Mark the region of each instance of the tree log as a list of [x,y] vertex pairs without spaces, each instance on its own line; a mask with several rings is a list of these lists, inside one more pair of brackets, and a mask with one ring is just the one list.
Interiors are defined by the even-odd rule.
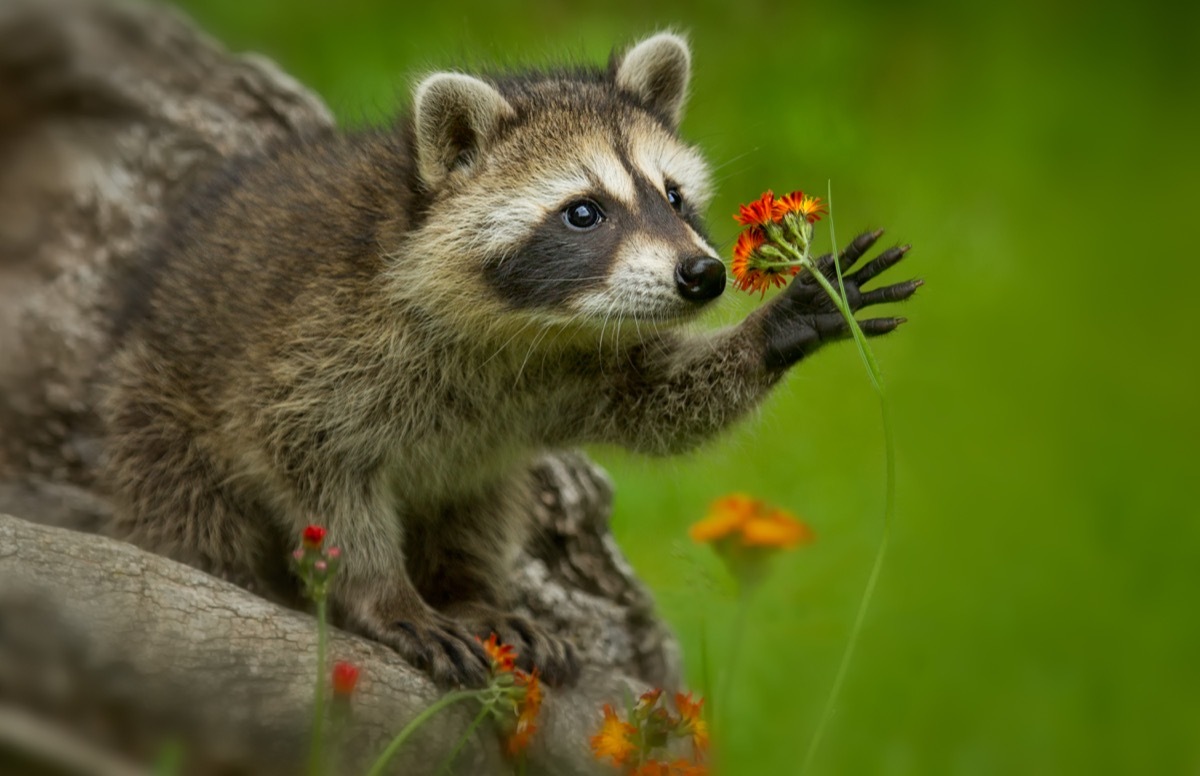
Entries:
[[[95,470],[105,440],[96,412],[100,371],[110,352],[121,277],[147,259],[148,246],[178,200],[226,159],[292,138],[335,132],[332,116],[320,100],[261,56],[229,54],[176,12],[163,6],[99,0],[5,0],[0,5],[0,513],[0,612],[0,771],[55,768],[55,772],[138,773],[172,740],[181,746],[187,772],[297,773],[307,757],[316,657],[315,620],[188,567],[97,535],[109,508]],[[595,773],[586,745],[602,704],[648,684],[672,687],[679,683],[679,654],[673,636],[654,616],[652,601],[617,549],[607,527],[612,489],[604,473],[579,452],[548,453],[537,465],[543,495],[534,515],[538,528],[513,572],[521,610],[576,642],[586,667],[579,686],[549,692],[530,754],[530,773]],[[330,654],[359,664],[363,672],[337,751],[339,772],[360,772],[402,726],[443,692],[391,650],[357,636],[334,631]],[[434,717],[397,757],[395,772],[432,775],[460,738],[477,708],[465,701]],[[496,736],[486,727],[458,755],[455,773],[511,773]]]

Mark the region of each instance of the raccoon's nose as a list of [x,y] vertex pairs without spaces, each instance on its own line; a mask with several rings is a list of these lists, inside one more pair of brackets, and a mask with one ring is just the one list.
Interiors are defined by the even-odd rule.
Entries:
[[720,296],[725,288],[726,280],[725,267],[720,260],[705,255],[682,260],[676,265],[675,278],[679,292],[686,299],[693,301],[706,301]]

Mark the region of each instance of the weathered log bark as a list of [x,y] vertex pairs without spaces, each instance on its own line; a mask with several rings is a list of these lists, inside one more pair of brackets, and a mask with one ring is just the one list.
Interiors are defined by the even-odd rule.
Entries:
[[[225,158],[296,136],[334,132],[332,117],[321,101],[262,57],[229,55],[170,8],[98,0],[0,0],[0,513],[0,590],[0,767],[56,761],[60,768],[109,773],[137,772],[168,735],[179,738],[193,771],[295,773],[306,756],[315,661],[315,621],[185,566],[91,534],[109,510],[94,472],[104,437],[95,413],[99,368],[109,353],[120,277],[147,258],[147,246],[177,200]],[[604,474],[580,453],[549,454],[538,467],[544,494],[535,516],[540,527],[514,572],[522,608],[576,642],[587,667],[579,687],[549,693],[531,755],[531,773],[591,773],[586,741],[601,703],[643,683],[671,686],[678,682],[678,654],[671,633],[654,618],[652,602],[616,549],[607,525],[612,490]],[[393,733],[438,697],[439,689],[388,649],[352,635],[336,633],[331,654],[364,667],[340,754],[344,771],[360,772]],[[423,728],[396,763],[404,773],[433,773],[474,715],[469,703],[449,708]],[[476,736],[458,759],[457,773],[508,772],[495,735]]]

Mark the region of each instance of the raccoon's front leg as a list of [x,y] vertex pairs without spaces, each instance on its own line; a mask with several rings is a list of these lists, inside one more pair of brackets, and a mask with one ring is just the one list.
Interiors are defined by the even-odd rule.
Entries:
[[[798,276],[786,289],[737,325],[704,337],[665,337],[645,344],[611,387],[610,400],[594,418],[593,430],[598,441],[613,442],[646,452],[661,454],[685,452],[710,438],[756,406],[787,369],[828,342],[850,336],[846,322],[816,280],[807,274]],[[882,231],[860,234],[839,256],[849,307],[855,311],[871,305],[908,299],[922,283],[912,280],[864,292],[862,286],[902,259],[909,248],[890,248],[853,273],[847,272],[878,239]],[[901,318],[889,317],[860,321],[864,333],[874,337],[891,331],[905,321]],[[823,274],[836,279],[832,255],[817,260]]]
[[490,662],[471,630],[432,607],[421,595],[406,569],[406,557],[421,550],[404,542],[396,516],[382,499],[358,498],[350,488],[337,488],[328,473],[323,483],[326,496],[310,511],[324,516],[329,529],[329,541],[341,549],[343,561],[330,589],[332,612],[339,625],[392,647],[411,663],[425,671],[440,685],[482,686],[487,680]]
[[482,640],[494,632],[501,642],[515,647],[520,665],[528,671],[536,666],[544,680],[552,685],[572,684],[577,678],[581,667],[574,645],[533,621],[512,611],[508,583],[512,573],[512,563],[526,535],[535,493],[526,470],[512,478],[471,497],[443,505],[431,519],[409,521],[405,535],[409,571],[424,599],[444,614],[463,624]]

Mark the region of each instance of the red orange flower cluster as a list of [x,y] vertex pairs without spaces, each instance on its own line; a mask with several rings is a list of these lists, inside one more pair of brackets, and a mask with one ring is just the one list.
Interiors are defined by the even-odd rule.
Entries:
[[[675,714],[659,703],[663,690],[655,689],[643,694],[628,712],[624,721],[608,703],[603,708],[603,719],[599,731],[590,740],[593,756],[600,761],[607,760],[621,769],[624,776],[706,776],[708,772],[704,759],[709,743],[707,724],[701,717],[703,700],[693,700],[691,694],[676,693],[674,697]],[[667,759],[667,749],[672,739],[687,739],[691,741],[692,758]]]
[[479,640],[491,662],[491,687],[498,691],[506,700],[506,705],[515,717],[515,724],[508,718],[502,723],[510,727],[505,737],[505,750],[510,757],[517,757],[527,748],[532,737],[537,730],[537,721],[544,695],[536,667],[530,673],[515,667],[517,655],[513,646],[499,643],[497,635],[493,632],[486,641]]
[[736,286],[744,291],[764,293],[769,287],[782,287],[793,276],[799,272],[800,265],[772,259],[764,255],[763,248],[773,242],[782,239],[785,226],[789,231],[810,233],[812,226],[827,211],[819,198],[806,195],[801,191],[796,191],[778,198],[769,190],[758,199],[748,204],[740,205],[735,221],[748,228],[739,235],[734,247],[732,269]]

